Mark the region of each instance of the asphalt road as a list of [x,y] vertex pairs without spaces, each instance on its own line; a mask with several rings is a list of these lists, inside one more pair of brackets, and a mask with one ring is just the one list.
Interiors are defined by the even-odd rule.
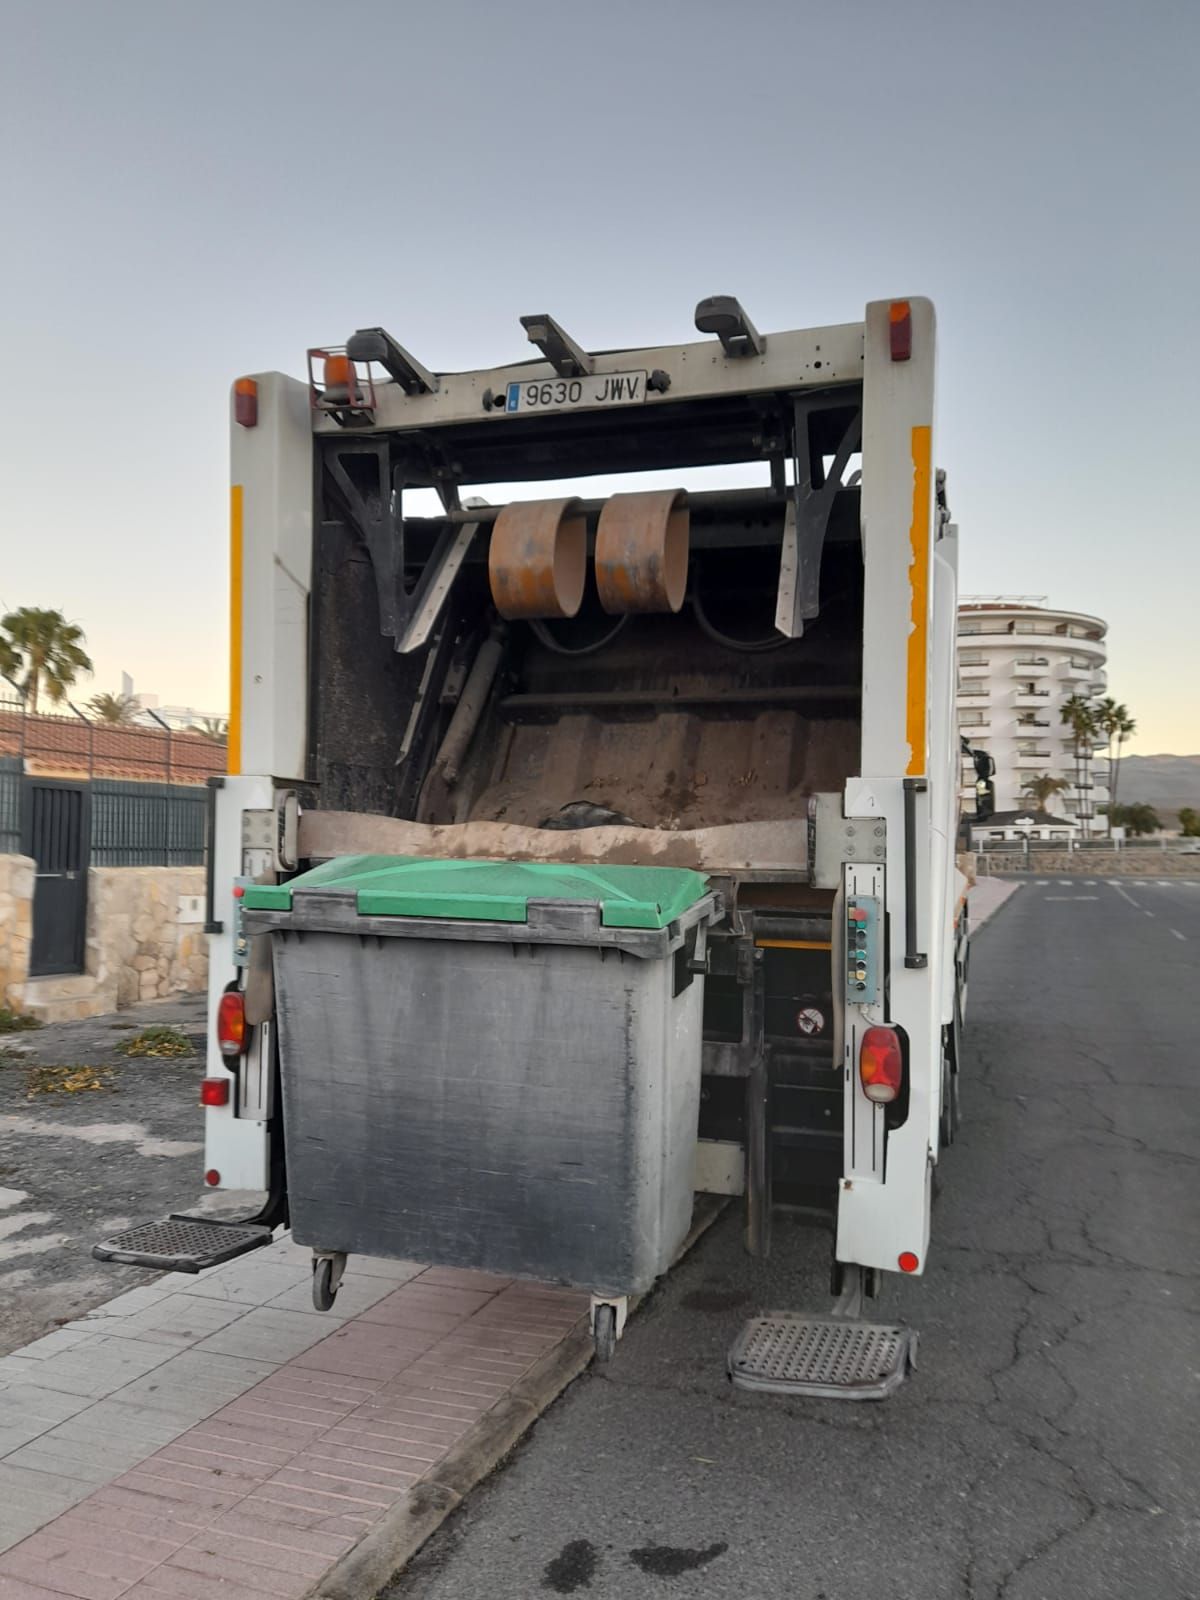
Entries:
[[725,1351],[746,1314],[777,1305],[824,1310],[828,1239],[814,1224],[777,1224],[775,1258],[765,1269],[743,1256],[732,1212],[711,1231],[632,1322],[610,1368],[580,1378],[497,1475],[468,1501],[389,1591],[389,1600],[526,1600],[537,1594],[693,1600],[1048,1600],[1180,1600],[1200,1595],[1200,1334],[1196,1243],[1200,1235],[1200,1105],[1196,1038],[1200,887],[1026,880],[977,940],[973,976],[962,1136],[944,1158],[930,1269],[922,1282],[893,1280],[877,1311],[921,1329],[920,1369],[882,1405],[790,1401],[733,1391],[722,1376]]
[[[204,996],[191,996],[139,1006],[114,1017],[51,1025],[33,1032],[0,1036],[0,1355],[13,1350],[136,1284],[152,1281],[158,1273],[95,1262],[89,1253],[95,1240],[133,1222],[150,1220],[196,1205],[202,1186],[203,1113],[197,1099],[203,1069]],[[177,1024],[192,1039],[197,1053],[188,1059],[124,1059],[114,1048],[124,1038],[150,1024]],[[63,1092],[64,1068],[93,1067],[95,1088]]]

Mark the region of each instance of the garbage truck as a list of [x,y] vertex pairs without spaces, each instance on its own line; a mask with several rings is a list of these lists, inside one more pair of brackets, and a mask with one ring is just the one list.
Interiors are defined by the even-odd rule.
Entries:
[[260,372],[232,384],[229,529],[231,670],[228,773],[209,786],[209,1042],[204,1082],[206,1186],[266,1195],[248,1218],[182,1216],[137,1226],[95,1247],[100,1257],[194,1271],[265,1243],[281,1225],[313,1250],[315,1304],[329,1307],[353,1252],[394,1254],[576,1284],[591,1291],[597,1350],[609,1355],[628,1308],[680,1249],[698,1192],[743,1206],[746,1248],[766,1255],[780,1208],[820,1206],[829,1220],[832,1317],[790,1311],[749,1325],[729,1359],[734,1381],[801,1392],[883,1392],[902,1377],[912,1350],[904,1330],[860,1320],[887,1273],[921,1276],[929,1256],[933,1174],[957,1127],[968,954],[964,878],[955,865],[962,759],[954,715],[957,534],[935,448],[935,308],[921,297],[874,301],[856,323],[762,334],[734,296],[713,296],[695,308],[696,339],[655,348],[588,350],[548,313],[520,318],[532,352],[497,369],[436,372],[379,326],[307,352],[307,378]]

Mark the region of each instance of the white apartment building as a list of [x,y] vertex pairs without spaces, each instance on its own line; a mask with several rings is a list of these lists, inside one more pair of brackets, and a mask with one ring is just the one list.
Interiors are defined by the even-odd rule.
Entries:
[[[1083,837],[1097,834],[1097,807],[1108,802],[1106,763],[1092,759],[1107,743],[1099,737],[1077,762],[1074,733],[1060,718],[1063,704],[1073,693],[1093,699],[1106,694],[1106,623],[1093,616],[1050,608],[1041,596],[966,596],[959,605],[957,713],[960,732],[972,746],[987,750],[995,760],[996,815],[991,826],[997,832],[1033,807],[1022,787],[1028,778],[1045,774],[1067,780],[1070,786],[1049,801],[1046,811],[1074,822]],[[963,799],[969,803],[975,790],[966,787]]]

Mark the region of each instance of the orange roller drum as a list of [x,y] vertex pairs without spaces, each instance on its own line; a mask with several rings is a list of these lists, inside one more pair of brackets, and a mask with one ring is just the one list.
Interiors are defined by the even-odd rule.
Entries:
[[689,553],[689,514],[685,490],[665,490],[612,495],[600,514],[596,540],[595,565],[598,593],[605,612],[616,615],[638,612],[679,612],[685,596]]
[[493,600],[501,616],[509,620],[565,618],[576,616],[582,602],[586,577],[586,521],[578,497],[552,500],[510,503],[497,515],[489,550],[489,579]]

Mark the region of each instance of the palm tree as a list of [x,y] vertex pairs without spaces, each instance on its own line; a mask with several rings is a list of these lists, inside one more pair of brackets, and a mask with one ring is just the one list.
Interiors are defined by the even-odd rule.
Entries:
[[113,726],[126,727],[134,724],[141,710],[140,702],[135,696],[105,692],[93,695],[87,704],[99,721]]
[[1110,795],[1109,810],[1110,818],[1117,801],[1119,775],[1122,757],[1122,746],[1137,730],[1136,720],[1131,717],[1125,707],[1120,706],[1121,718],[1116,729],[1117,742],[1115,763],[1110,763]]
[[227,736],[228,724],[224,719],[207,717],[202,719],[197,723],[190,725],[187,731],[197,733],[214,740],[223,739]]
[[1023,782],[1022,791],[1033,799],[1038,809],[1044,812],[1049,800],[1071,787],[1067,779],[1046,775],[1029,775]]
[[1098,730],[1107,736],[1107,750],[1108,776],[1110,787],[1110,800],[1107,829],[1110,839],[1112,834],[1111,795],[1111,788],[1113,769],[1113,746],[1114,740],[1123,722],[1129,719],[1128,709],[1108,695],[1094,707],[1094,715]]
[[20,670],[24,675],[24,688],[29,708],[37,714],[39,692],[43,687],[51,703],[61,703],[80,673],[91,673],[93,665],[84,648],[84,634],[78,625],[68,623],[60,611],[23,607],[4,616],[0,622],[9,644],[20,656]]
[[13,681],[20,670],[21,664],[21,657],[10,640],[0,633],[0,676]]
[[1063,703],[1060,713],[1061,722],[1070,727],[1073,736],[1076,776],[1076,789],[1079,799],[1078,808],[1083,837],[1088,837],[1086,803],[1083,798],[1083,766],[1085,749],[1089,755],[1097,728],[1095,708],[1087,698],[1078,694],[1072,694]]

